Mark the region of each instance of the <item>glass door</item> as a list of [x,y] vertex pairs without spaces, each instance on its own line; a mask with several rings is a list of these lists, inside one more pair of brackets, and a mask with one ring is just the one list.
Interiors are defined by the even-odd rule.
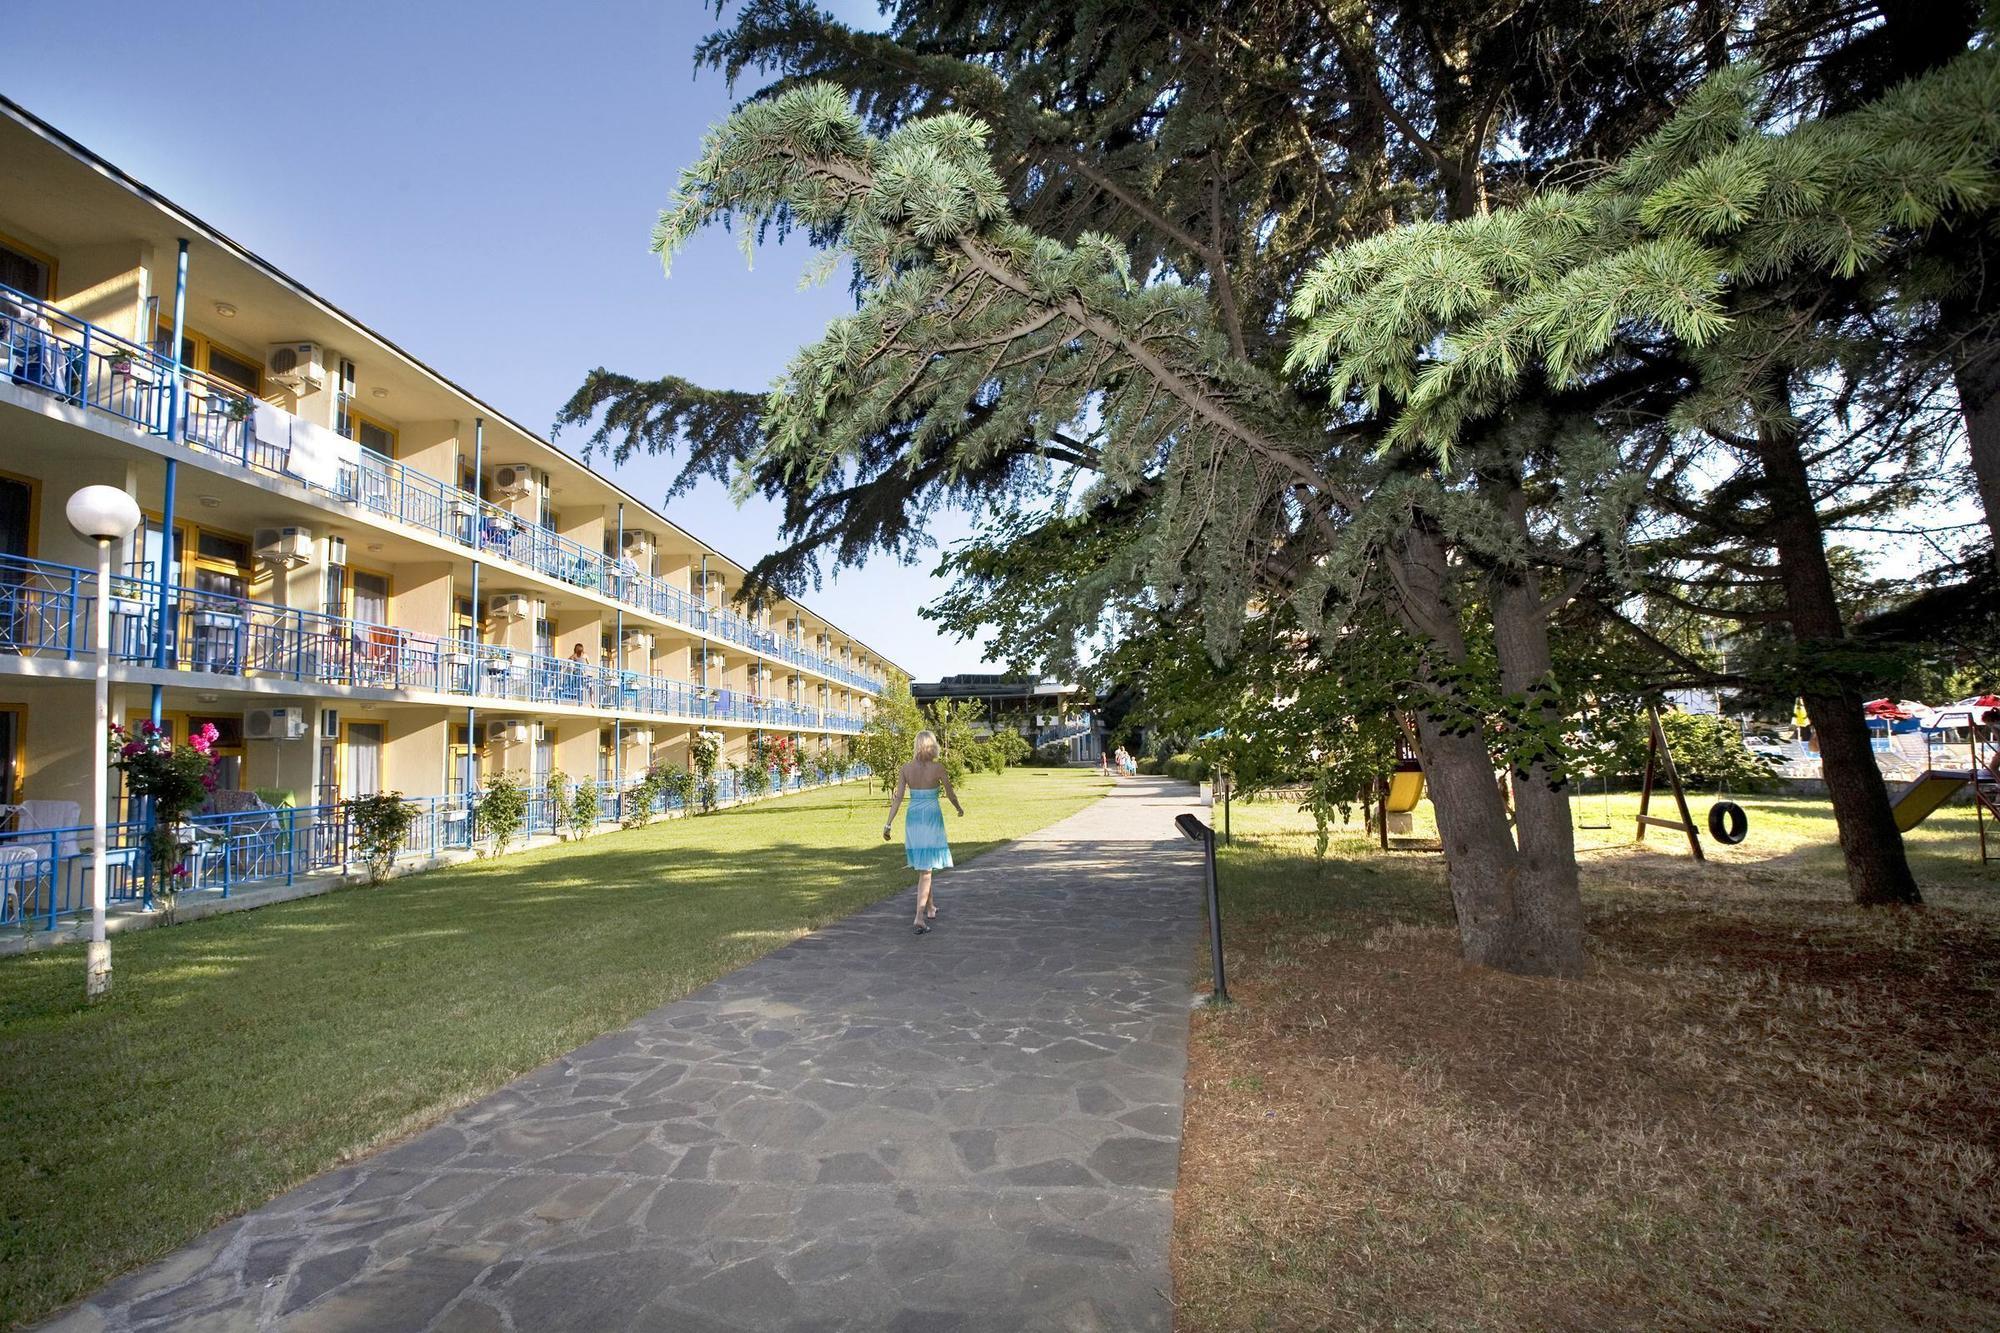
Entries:
[[380,794],[382,787],[382,752],[384,729],[382,723],[348,723],[345,729],[345,771],[344,794],[350,797]]

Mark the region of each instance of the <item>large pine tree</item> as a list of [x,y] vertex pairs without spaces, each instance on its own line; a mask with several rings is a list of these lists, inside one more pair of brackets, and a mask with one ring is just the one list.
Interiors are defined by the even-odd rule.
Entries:
[[[1410,695],[1431,778],[1467,957],[1518,971],[1568,973],[1582,965],[1581,929],[1547,620],[1577,588],[1619,560],[1619,531],[1638,501],[1629,476],[1665,432],[1652,424],[1695,387],[1695,369],[1670,357],[1576,377],[1559,357],[1527,393],[1470,404],[1443,441],[1408,432],[1425,350],[1397,326],[1405,305],[1435,297],[1463,305],[1426,314],[1442,328],[1488,299],[1419,270],[1374,283],[1357,308],[1377,316],[1391,375],[1369,386],[1299,342],[1292,289],[1329,252],[1366,252],[1370,239],[1525,226],[1506,208],[1588,158],[1614,157],[1669,120],[1673,103],[1747,41],[1768,46],[1778,87],[1804,99],[1807,71],[1850,35],[1807,6],[1558,3],[1499,12],[1474,4],[900,4],[885,35],[852,32],[789,0],[752,0],[706,50],[733,73],[754,66],[779,76],[708,142],[661,226],[664,251],[711,220],[806,229],[814,241],[851,260],[859,309],[800,355],[768,398],[595,373],[563,414],[614,455],[689,448],[683,479],[728,473],[783,500],[792,543],[759,566],[759,578],[787,584],[879,548],[911,554],[939,500],[1007,508],[1023,541],[1102,519],[1130,536],[1099,577],[1073,579],[1066,622],[1084,626],[1114,596],[1199,621],[1217,656],[1235,647],[1248,606],[1282,597],[1315,632],[1378,600],[1412,645]],[[1515,826],[1490,778],[1496,752],[1514,772]]]

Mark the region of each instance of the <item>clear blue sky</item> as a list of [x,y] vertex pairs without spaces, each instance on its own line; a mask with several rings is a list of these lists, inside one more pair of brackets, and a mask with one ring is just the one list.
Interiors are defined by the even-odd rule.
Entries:
[[[356,0],[331,8],[262,3],[175,10],[127,0],[83,5],[7,5],[0,90],[331,299],[523,423],[544,432],[585,372],[598,364],[639,375],[674,372],[711,386],[760,389],[849,302],[843,279],[801,292],[802,250],[763,250],[748,270],[733,235],[700,237],[666,279],[647,247],[652,222],[707,128],[726,115],[734,99],[718,75],[693,73],[692,47],[714,25],[709,6],[696,0]],[[924,679],[978,666],[979,648],[941,638],[915,611],[941,590],[928,555],[912,569],[881,558],[806,595],[811,604]],[[668,516],[745,563],[773,546],[777,515],[759,501],[738,509],[712,485],[669,506]],[[668,470],[650,459],[615,474],[634,493],[657,504]],[[869,0],[836,0],[833,10],[863,24],[876,13]],[[935,535],[948,543],[970,526],[954,514]]]

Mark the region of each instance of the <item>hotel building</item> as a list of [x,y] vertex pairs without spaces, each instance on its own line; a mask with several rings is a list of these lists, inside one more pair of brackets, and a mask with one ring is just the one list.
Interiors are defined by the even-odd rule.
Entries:
[[[412,854],[469,843],[466,798],[497,772],[535,782],[552,769],[600,783],[608,806],[652,764],[686,766],[696,732],[718,734],[725,764],[745,764],[782,736],[805,758],[841,756],[894,666],[799,602],[736,605],[744,569],[357,320],[16,105],[0,98],[0,799],[20,828],[0,822],[0,880],[11,885],[0,924],[74,908],[74,832],[34,842],[23,830],[90,820],[94,599],[109,596],[113,719],[159,718],[181,736],[209,721],[218,728],[223,786],[206,874],[242,881],[323,870],[342,858],[341,800],[396,789],[425,803]],[[146,523],[114,556],[112,587],[97,587],[94,549],[65,523],[68,496],[89,483],[117,485],[136,499]],[[144,868],[128,861],[120,892],[143,893]]]

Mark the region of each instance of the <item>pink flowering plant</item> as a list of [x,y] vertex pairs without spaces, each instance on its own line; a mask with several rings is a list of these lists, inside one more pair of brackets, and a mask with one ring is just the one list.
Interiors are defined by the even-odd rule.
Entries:
[[171,915],[174,897],[186,884],[192,871],[182,856],[178,827],[205,802],[217,785],[213,748],[219,734],[213,724],[205,723],[183,742],[176,742],[169,729],[148,720],[133,731],[115,723],[110,729],[112,764],[124,774],[129,796],[148,798],[153,804],[153,822],[146,835],[147,851],[155,872],[154,895]]

